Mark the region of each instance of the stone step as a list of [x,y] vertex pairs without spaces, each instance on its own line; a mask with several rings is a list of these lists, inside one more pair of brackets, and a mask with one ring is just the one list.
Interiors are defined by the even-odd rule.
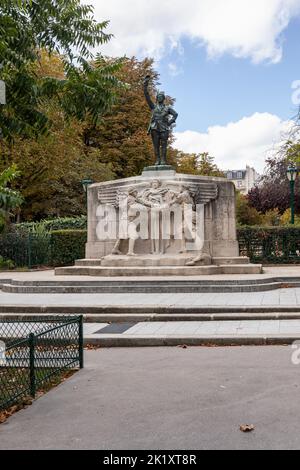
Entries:
[[[75,261],[75,266],[87,266],[124,267],[122,266],[131,267],[136,266],[140,267],[163,266],[185,266],[186,262],[194,257],[190,254],[185,254],[173,256],[171,255],[163,255],[159,256],[151,255],[144,256],[140,255],[137,257],[130,257],[123,255],[111,255],[101,259],[83,259]],[[240,264],[244,265],[249,264],[249,257],[217,257],[212,259],[212,264],[217,266],[224,265],[236,265]]]
[[[84,322],[84,344],[100,347],[135,347],[158,346],[211,346],[224,345],[228,346],[241,345],[257,345],[290,344],[300,340],[300,320],[288,318],[265,319],[261,317],[257,319],[251,318],[250,320],[243,318],[231,321],[223,321],[219,318],[215,318],[210,321],[205,321],[201,318],[194,321],[163,321],[161,317],[159,322],[139,321],[133,320],[120,323],[110,323],[106,321],[96,322]],[[34,320],[43,322],[43,317],[25,316],[19,315],[14,317],[15,321]],[[7,316],[0,315],[0,322],[7,320]]]
[[55,275],[83,275],[109,277],[136,276],[190,276],[222,274],[260,274],[262,271],[262,265],[258,264],[242,264],[232,265],[226,264],[218,266],[214,265],[206,266],[151,266],[145,267],[139,266],[127,267],[108,267],[78,266],[55,268]]
[[[281,288],[284,284],[280,282],[249,284],[248,285],[245,280],[245,284],[210,284],[201,285],[200,283],[194,284],[185,283],[173,285],[157,285],[133,283],[130,285],[74,285],[70,284],[66,285],[25,285],[3,284],[2,291],[9,293],[63,293],[67,294],[74,293],[82,294],[101,293],[221,293],[254,292],[258,292],[274,290]],[[300,282],[291,282],[288,287],[300,287]]]
[[145,286],[158,286],[162,287],[167,286],[174,286],[189,285],[193,286],[224,285],[250,285],[276,283],[281,283],[287,287],[298,282],[300,285],[300,277],[294,276],[286,276],[276,277],[272,276],[268,277],[250,277],[247,276],[243,278],[239,277],[235,278],[215,277],[206,279],[201,277],[179,277],[168,279],[169,278],[149,277],[142,278],[136,277],[124,278],[101,278],[96,280],[92,279],[79,279],[71,278],[67,280],[59,278],[52,280],[21,280],[15,279],[1,280],[4,284],[8,284],[16,286],[96,286],[100,287],[113,286],[130,286],[134,285]]
[[187,277],[178,277],[169,279],[150,277],[141,278],[137,277],[123,278],[107,278],[96,280],[89,279],[87,280],[78,280],[72,277],[68,280],[61,279],[53,280],[30,280],[4,279],[0,280],[1,285],[24,286],[42,286],[83,287],[116,288],[123,287],[121,288],[142,287],[157,287],[161,289],[172,287],[182,288],[184,286],[192,287],[219,286],[247,286],[269,284],[275,284],[282,288],[295,287],[300,287],[300,277],[294,276],[266,277],[260,277],[251,278],[247,277],[234,279],[222,278],[215,278]]
[[[227,321],[258,320],[300,320],[300,311],[297,313],[282,312],[278,313],[269,311],[269,313],[224,313],[205,314],[201,313],[197,314],[118,314],[84,314],[83,317],[85,323],[126,323],[131,322],[135,323],[142,322],[176,322],[180,321],[184,322],[205,321]],[[15,319],[15,321],[43,321],[46,315],[39,313],[0,313],[0,321]]]
[[0,314],[25,314],[50,315],[54,314],[98,316],[103,315],[114,315],[123,318],[132,315],[144,316],[148,318],[154,315],[178,315],[186,319],[201,315],[216,315],[269,314],[273,315],[284,314],[300,314],[300,305],[288,306],[246,306],[228,307],[224,306],[216,307],[182,306],[142,305],[135,306],[113,305],[88,306],[84,305],[32,305],[28,304],[12,305],[2,305],[0,307]]
[[124,347],[168,347],[222,346],[248,346],[289,345],[300,341],[300,333],[296,334],[278,335],[271,334],[235,336],[227,335],[209,335],[205,336],[201,335],[184,335],[140,336],[118,335],[86,336],[84,339],[84,347],[92,346],[101,348]]
[[164,320],[156,323],[142,322],[134,322],[115,324],[104,323],[100,324],[94,323],[84,325],[84,336],[86,344],[93,344],[104,347],[137,346],[169,346],[188,345],[192,346],[223,344],[229,345],[254,344],[288,344],[300,339],[300,321],[288,319],[266,320],[262,319],[256,320],[220,321],[220,319],[215,319],[209,322],[200,320],[188,322],[182,321],[169,322]]

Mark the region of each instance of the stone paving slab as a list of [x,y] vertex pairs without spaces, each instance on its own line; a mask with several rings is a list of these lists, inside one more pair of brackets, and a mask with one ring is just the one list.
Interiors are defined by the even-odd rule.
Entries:
[[20,294],[0,292],[0,306],[9,305],[32,305],[53,306],[57,305],[64,306],[84,306],[88,307],[97,306],[148,306],[157,305],[169,307],[172,306],[176,307],[181,306],[185,307],[192,306],[244,306],[300,306],[300,288],[291,288],[289,289],[279,289],[275,291],[267,292],[231,293],[201,293],[171,294],[165,293],[157,294],[149,293],[93,294]]
[[243,345],[250,344],[289,344],[300,339],[300,320],[238,320],[232,321],[228,320],[226,321],[203,321],[143,322],[139,322],[135,324],[124,324],[120,323],[119,327],[115,324],[111,326],[107,324],[92,323],[84,326],[84,336],[85,344],[92,344],[105,347],[138,346],[170,346],[188,344],[186,345],[216,344],[226,345],[235,344]]
[[[233,336],[249,335],[249,333],[258,335],[263,334],[272,334],[279,335],[282,333],[290,335],[300,335],[300,320],[251,320],[229,321],[214,321],[206,322],[196,321],[152,322],[138,322],[133,326],[126,329],[122,334],[124,336],[145,336],[178,335],[198,335],[196,334],[219,336],[226,334]],[[106,334],[112,335],[108,333],[101,334],[101,330],[109,325],[108,323],[90,323],[84,325],[84,333],[85,337],[102,337]]]

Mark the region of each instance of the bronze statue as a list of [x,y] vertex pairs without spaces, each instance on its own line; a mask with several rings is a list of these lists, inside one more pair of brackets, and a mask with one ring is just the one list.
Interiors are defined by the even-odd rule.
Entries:
[[175,124],[178,114],[171,106],[165,104],[165,92],[157,92],[156,104],[153,103],[148,91],[149,82],[151,77],[147,75],[144,80],[144,92],[146,100],[152,112],[152,114],[148,130],[148,134],[151,134],[153,144],[156,158],[156,166],[163,166],[167,165],[167,148],[170,131],[173,124]]

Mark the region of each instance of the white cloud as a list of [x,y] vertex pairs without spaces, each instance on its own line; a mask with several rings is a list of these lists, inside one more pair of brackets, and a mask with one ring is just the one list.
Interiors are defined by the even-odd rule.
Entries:
[[178,65],[178,64],[174,62],[170,62],[168,65],[169,74],[174,77],[175,77],[183,73],[183,71],[182,67]]
[[162,0],[88,0],[84,0],[84,3],[94,4],[97,20],[109,19],[111,22],[109,30],[116,36],[104,49],[107,54],[116,55],[133,55],[142,56],[147,55],[159,58],[170,50],[177,48],[181,51],[180,39],[186,37],[206,47],[209,56],[214,57],[225,53],[229,53],[236,57],[246,57],[257,63],[264,61],[279,62],[282,56],[282,41],[281,34],[288,25],[292,17],[300,13],[300,0]]
[[266,157],[275,152],[277,147],[292,125],[291,121],[282,121],[278,116],[268,113],[256,113],[251,116],[242,118],[240,121],[230,123],[225,126],[215,126],[209,127],[206,133],[202,133],[188,130],[187,131],[175,133],[176,140],[175,145],[178,149],[192,153],[208,152],[215,157],[216,162],[221,169],[243,169],[247,164],[255,167],[257,171],[262,172]]

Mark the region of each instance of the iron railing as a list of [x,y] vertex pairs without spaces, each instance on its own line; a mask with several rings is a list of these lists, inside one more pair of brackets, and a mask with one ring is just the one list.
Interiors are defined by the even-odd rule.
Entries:
[[35,397],[38,390],[46,388],[57,382],[62,375],[69,371],[83,367],[83,321],[82,316],[67,317],[63,316],[45,317],[42,321],[30,320],[20,321],[13,319],[0,320],[0,340],[5,348],[5,353],[0,355],[0,410],[22,401],[26,397]]
[[[297,264],[300,263],[300,228],[283,228],[256,228],[249,227],[238,229],[238,239],[241,256],[248,256],[252,262]],[[46,266],[54,266],[58,265],[55,259],[57,254],[55,249],[52,245],[51,233],[40,234],[24,233],[10,233],[0,236],[0,255],[5,260],[12,260],[16,267],[26,267],[28,268]],[[68,260],[64,265],[71,264],[72,257],[68,256]],[[82,252],[84,252],[84,247],[85,241],[82,241]],[[74,253],[74,260],[78,257],[78,253]]]
[[16,267],[26,267],[31,268],[35,266],[48,266],[51,261],[51,239],[50,234],[46,233],[42,235],[29,233],[9,233],[0,237],[0,254],[4,259],[12,261]]
[[300,263],[300,229],[283,229],[279,230],[273,229],[240,229],[238,232],[238,236],[240,256],[248,256],[253,263],[276,264],[296,264]]

